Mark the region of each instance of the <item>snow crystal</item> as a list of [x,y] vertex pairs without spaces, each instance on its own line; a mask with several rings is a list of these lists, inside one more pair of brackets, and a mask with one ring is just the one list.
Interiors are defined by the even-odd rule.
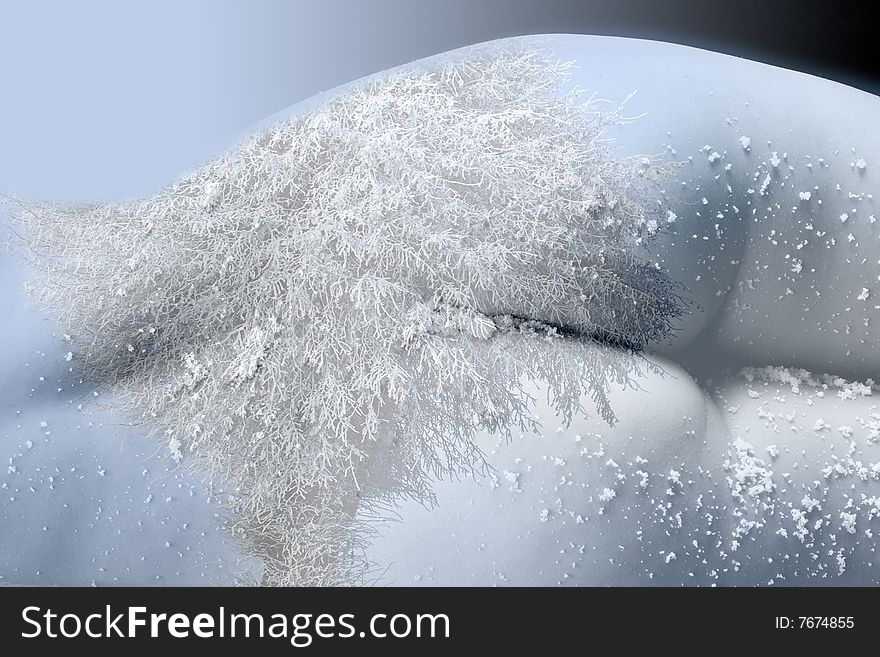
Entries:
[[616,492],[612,489],[605,487],[599,497],[599,499],[604,502],[610,501],[616,497]]
[[855,513],[840,512],[841,524],[841,528],[847,532],[851,534],[856,534],[856,523],[857,517]]
[[183,454],[181,449],[182,445],[181,441],[177,437],[172,437],[168,444],[168,448],[171,456],[174,461],[178,463],[182,461],[183,457]]
[[523,492],[519,480],[521,474],[505,470],[503,474],[504,479],[508,482],[509,486],[509,491],[517,493]]

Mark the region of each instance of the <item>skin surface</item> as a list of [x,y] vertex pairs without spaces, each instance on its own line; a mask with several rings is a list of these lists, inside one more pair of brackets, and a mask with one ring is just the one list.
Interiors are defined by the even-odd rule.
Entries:
[[[678,215],[672,227],[650,249],[672,277],[687,284],[688,294],[700,307],[682,326],[678,337],[662,351],[674,358],[690,362],[721,351],[730,363],[778,363],[859,378],[877,374],[880,337],[874,329],[880,309],[875,298],[858,301],[862,289],[878,286],[880,225],[868,219],[880,211],[880,134],[876,129],[880,98],[831,81],[746,60],[677,45],[630,39],[587,36],[550,37],[559,58],[578,62],[570,84],[618,102],[634,91],[638,92],[627,104],[627,114],[641,118],[610,133],[620,154],[662,154],[669,160],[684,162],[674,180],[665,185],[664,206]],[[794,257],[801,261],[801,273],[792,272]],[[772,178],[763,195],[760,191],[766,174]],[[810,200],[801,200],[801,192],[810,192]],[[748,137],[748,150],[739,140]],[[773,154],[781,161],[774,167]]]
[[[654,359],[664,370],[636,377],[637,389],[615,389],[610,400],[620,422],[611,427],[589,410],[565,427],[544,404],[535,409],[542,429],[516,433],[510,442],[488,433],[478,439],[492,472],[485,478],[437,481],[435,506],[407,500],[379,523],[368,555],[377,563],[376,582],[397,585],[577,585],[867,585],[877,583],[876,533],[880,528],[877,505],[880,452],[874,437],[878,410],[877,395],[841,400],[834,389],[802,388],[796,394],[789,385],[722,375],[709,386],[669,361]],[[544,388],[536,381],[536,398],[541,399]]]
[[[515,434],[509,443],[490,433],[478,437],[493,474],[476,480],[437,481],[434,509],[406,500],[386,514],[400,522],[369,521],[377,530],[368,555],[377,565],[376,582],[386,584],[866,584],[874,582],[877,481],[871,465],[880,461],[873,430],[876,396],[839,397],[841,386],[791,388],[790,384],[743,378],[741,366],[776,364],[838,374],[851,381],[877,375],[876,288],[880,294],[880,227],[868,218],[877,213],[880,99],[848,87],[798,73],[676,45],[609,37],[553,36],[541,41],[562,59],[578,61],[570,85],[595,92],[613,104],[638,91],[625,107],[638,120],[609,130],[615,155],[656,155],[681,164],[659,200],[659,216],[676,218],[643,254],[684,285],[694,307],[670,342],[654,347],[649,357],[661,370],[644,373],[611,395],[619,423],[609,427],[586,402],[586,413],[565,427],[545,405],[535,407],[542,429]],[[99,583],[135,583],[155,579],[151,566],[131,567],[143,555],[162,572],[179,567],[176,582],[231,581],[214,563],[232,563],[236,556],[208,527],[189,518],[205,514],[202,488],[165,472],[158,486],[146,478],[143,493],[131,484],[140,468],[107,468],[95,490],[80,493],[74,509],[22,504],[30,486],[52,498],[49,463],[62,451],[76,457],[74,467],[104,465],[106,454],[96,446],[84,451],[71,427],[40,427],[45,414],[8,421],[3,432],[18,470],[7,475],[5,519],[38,547],[44,532],[70,521],[80,536],[68,548],[69,559],[48,570],[53,555],[24,556],[11,539],[1,544],[6,582],[46,582],[33,572],[48,571],[53,583],[89,583],[70,577],[100,563]],[[35,345],[8,344],[0,357],[30,387],[47,396],[59,408],[85,396],[45,324],[32,335],[53,362],[45,381],[22,365],[20,354]],[[105,512],[96,524],[88,514],[107,508],[103,501],[120,498],[118,514],[130,513],[153,492],[162,529],[143,549],[145,531],[122,531]],[[183,496],[164,494],[165,484],[190,490],[203,501],[189,505]],[[269,118],[307,110],[318,97]],[[543,383],[534,381],[536,399],[543,399]],[[25,300],[9,295],[16,313]],[[186,546],[199,544],[200,554],[191,556]],[[41,324],[32,312],[25,321]]]
[[609,131],[619,155],[659,155],[682,164],[660,200],[663,216],[673,211],[675,220],[646,253],[684,285],[695,306],[673,339],[654,348],[651,358],[665,373],[636,376],[637,389],[617,389],[611,402],[620,422],[611,428],[588,411],[566,428],[545,408],[536,408],[543,429],[518,435],[509,444],[490,434],[479,439],[494,472],[487,479],[437,482],[435,508],[407,501],[397,509],[395,521],[381,525],[370,555],[378,564],[379,583],[439,585],[453,584],[594,585],[868,584],[875,581],[878,479],[871,467],[880,457],[874,433],[877,396],[851,395],[838,385],[800,386],[739,376],[742,366],[785,365],[861,380],[878,372],[875,287],[880,273],[879,229],[869,217],[876,213],[880,141],[873,127],[880,116],[879,98],[840,84],[736,58],[663,43],[592,36],[556,36],[549,39],[559,57],[579,64],[570,84],[617,102],[638,91],[625,107],[640,119]]
[[[559,60],[576,62],[568,86],[607,101],[609,111],[625,101],[625,116],[637,119],[607,129],[614,156],[652,156],[680,165],[657,199],[661,221],[673,211],[676,220],[642,254],[686,286],[685,295],[693,302],[692,313],[679,323],[677,334],[668,344],[655,346],[655,351],[699,368],[706,352],[735,365],[776,363],[863,378],[877,372],[880,338],[873,329],[880,307],[870,295],[872,284],[880,286],[880,257],[873,256],[880,229],[869,217],[880,215],[880,135],[874,127],[880,114],[880,98],[836,82],[743,59],[679,45],[628,38],[576,35],[512,38],[553,53]],[[277,113],[229,140],[229,146],[276,120],[304,112],[385,72],[335,88]],[[462,56],[466,48],[424,60]],[[870,290],[866,301],[857,300],[865,286]],[[795,259],[800,262],[800,272],[794,273]],[[809,191],[809,201],[799,197]]]

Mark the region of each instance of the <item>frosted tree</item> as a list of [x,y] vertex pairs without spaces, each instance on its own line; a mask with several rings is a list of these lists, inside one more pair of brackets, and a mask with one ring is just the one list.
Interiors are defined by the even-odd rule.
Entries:
[[[675,286],[655,266],[636,257],[636,245],[657,231],[650,203],[657,168],[649,160],[611,158],[602,127],[622,119],[620,110],[561,87],[571,66],[525,46],[485,46],[369,79],[302,115],[280,121],[151,197],[118,204],[13,203],[15,224],[38,276],[33,284],[38,301],[58,315],[84,372],[123,399],[132,418],[165,437],[173,453],[233,491],[231,529],[249,551],[263,559],[265,584],[330,584],[354,582],[368,571],[358,556],[364,532],[353,523],[357,508],[379,508],[401,494],[430,500],[429,477],[480,469],[483,461],[472,439],[479,430],[503,432],[531,424],[528,377],[549,381],[553,404],[566,421],[591,397],[606,420],[614,421],[605,392],[648,362],[631,356],[651,341],[665,338],[683,307]],[[596,350],[595,340],[617,344],[622,351]]]

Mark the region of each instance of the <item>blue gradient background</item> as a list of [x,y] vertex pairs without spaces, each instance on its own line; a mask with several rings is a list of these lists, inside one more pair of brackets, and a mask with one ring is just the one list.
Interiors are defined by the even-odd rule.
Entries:
[[674,41],[794,67],[877,90],[876,78],[866,78],[872,60],[870,24],[859,5],[801,0],[793,12],[783,3],[743,0],[734,7],[696,1],[606,0],[327,0],[153,0],[149,2],[29,0],[0,0],[0,190],[25,196],[77,200],[113,199],[149,193],[208,156],[224,140],[265,116],[323,90],[397,64],[475,42],[517,34],[551,32],[612,34]]

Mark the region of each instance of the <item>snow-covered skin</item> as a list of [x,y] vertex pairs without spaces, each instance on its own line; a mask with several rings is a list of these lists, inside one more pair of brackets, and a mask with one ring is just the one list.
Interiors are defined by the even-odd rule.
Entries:
[[621,422],[612,428],[593,415],[583,416],[564,428],[546,407],[535,409],[544,430],[517,434],[510,443],[485,433],[479,441],[493,470],[487,478],[437,482],[434,508],[412,501],[399,505],[391,519],[378,524],[370,555],[378,564],[377,583],[400,585],[869,585],[879,581],[875,535],[880,529],[880,447],[876,444],[880,417],[876,396],[864,396],[862,388],[798,386],[767,380],[782,372],[726,378],[706,390],[674,363],[657,358],[665,373],[650,373],[637,379],[639,389],[616,390],[610,398]]
[[875,570],[880,460],[877,438],[877,391],[868,387],[823,389],[744,379],[735,373],[745,364],[781,364],[862,379],[878,373],[878,340],[873,331],[880,307],[874,299],[880,273],[877,216],[880,99],[844,85],[740,59],[669,44],[607,37],[555,36],[549,39],[560,58],[578,61],[572,84],[615,102],[637,91],[626,107],[640,120],[611,131],[621,155],[660,154],[683,164],[661,200],[668,230],[650,245],[650,252],[698,305],[675,339],[657,349],[667,375],[639,379],[640,390],[619,391],[611,401],[621,422],[612,429],[595,418],[581,417],[567,429],[541,408],[543,432],[522,435],[506,446],[489,434],[480,439],[495,474],[484,481],[438,482],[436,508],[406,502],[380,531],[370,555],[378,562],[381,583],[410,584],[868,584],[878,581]]
[[[433,509],[411,500],[395,510],[395,519],[381,523],[370,553],[379,566],[379,582],[400,585],[544,585],[634,584],[677,580],[680,563],[664,569],[664,555],[681,549],[681,536],[667,530],[684,505],[656,513],[659,504],[684,500],[681,488],[677,499],[663,493],[671,485],[665,475],[677,471],[687,478],[718,450],[705,439],[724,430],[717,410],[683,369],[662,361],[665,373],[651,373],[638,379],[639,390],[615,390],[610,400],[621,421],[612,429],[595,415],[578,417],[569,427],[559,426],[553,411],[542,404],[535,413],[545,430],[536,433],[519,431],[509,443],[487,432],[477,440],[493,470],[486,479],[445,480],[436,484],[437,505]],[[686,528],[693,522],[695,514],[688,511]],[[651,406],[650,422],[646,422],[645,406]],[[542,399],[540,384],[536,384],[536,399]]]
[[[798,395],[786,384],[750,382],[723,367],[775,363],[863,378],[877,370],[874,287],[879,290],[875,216],[880,144],[874,125],[880,116],[880,99],[849,87],[773,67],[675,45],[608,37],[552,36],[545,42],[563,59],[576,59],[580,68],[570,82],[616,102],[637,91],[626,107],[640,120],[610,131],[619,154],[660,154],[684,164],[666,188],[661,216],[675,218],[649,251],[699,305],[656,360],[667,373],[642,376],[639,390],[616,391],[612,401],[620,422],[611,428],[592,414],[565,428],[544,408],[537,409],[544,431],[519,436],[506,446],[489,434],[480,438],[496,476],[479,481],[437,482],[437,507],[429,511],[414,502],[400,505],[396,522],[381,525],[371,550],[380,584],[746,584],[787,583],[867,584],[874,582],[877,489],[876,400],[830,384],[828,392],[801,385]],[[173,552],[159,538],[151,548],[142,544],[144,534],[93,530],[87,520],[77,529],[91,538],[71,547],[71,564],[90,562],[99,543],[131,556],[108,581],[150,581],[154,572],[181,573],[162,555]],[[22,497],[22,475],[43,477],[56,448],[47,443],[44,461],[24,455],[23,438],[13,422],[1,432],[19,468],[4,479]],[[0,556],[5,581],[44,582],[46,576],[26,575],[29,562],[8,542]],[[7,527],[42,529],[51,514],[33,503],[21,512],[4,498]],[[102,499],[138,500],[127,478],[105,480]],[[64,374],[63,355],[43,331],[41,339],[55,370]],[[180,546],[226,555],[217,542],[188,537]],[[1,360],[21,366],[19,348],[4,344]],[[203,506],[181,507],[174,526],[204,511]],[[53,583],[85,582],[57,569]],[[142,557],[152,561],[156,569],[131,569]],[[281,114],[304,111],[311,100]]]
[[699,352],[723,350],[731,363],[776,363],[862,377],[875,375],[880,364],[880,335],[872,324],[880,320],[876,295],[880,290],[880,224],[875,224],[880,193],[880,97],[834,82],[742,59],[682,46],[641,40],[587,36],[551,37],[557,56],[578,62],[570,83],[615,102],[637,92],[627,104],[628,114],[641,118],[612,132],[621,154],[661,154],[683,164],[675,181],[667,183],[663,214],[674,213],[674,222],[651,250],[673,277],[684,282],[702,310],[695,312],[668,353],[693,356],[692,339],[703,330]]
[[54,326],[27,304],[23,288],[25,274],[8,253],[0,254],[0,370],[4,379],[0,391],[0,525],[0,585],[233,585],[248,566],[220,528],[223,511],[196,478],[183,472],[166,452],[161,452],[108,407],[110,400],[96,396],[94,388],[83,382],[68,360],[64,344],[53,332]]
[[[695,305],[690,317],[680,322],[676,339],[656,350],[689,363],[708,351],[735,364],[770,362],[865,378],[878,371],[880,340],[870,323],[880,319],[880,305],[872,288],[880,295],[880,236],[878,196],[880,192],[880,97],[829,80],[744,59],[675,44],[636,39],[586,35],[549,35],[512,38],[495,43],[527,43],[576,64],[568,85],[608,101],[608,110],[625,101],[626,115],[638,119],[607,130],[617,156],[660,156],[681,166],[658,200],[664,232],[650,243],[646,256],[687,286],[687,296]],[[305,113],[387,71],[330,90],[270,116],[229,141],[229,146],[277,120]],[[467,47],[424,60],[466,56]],[[417,61],[394,70],[418,68]]]

